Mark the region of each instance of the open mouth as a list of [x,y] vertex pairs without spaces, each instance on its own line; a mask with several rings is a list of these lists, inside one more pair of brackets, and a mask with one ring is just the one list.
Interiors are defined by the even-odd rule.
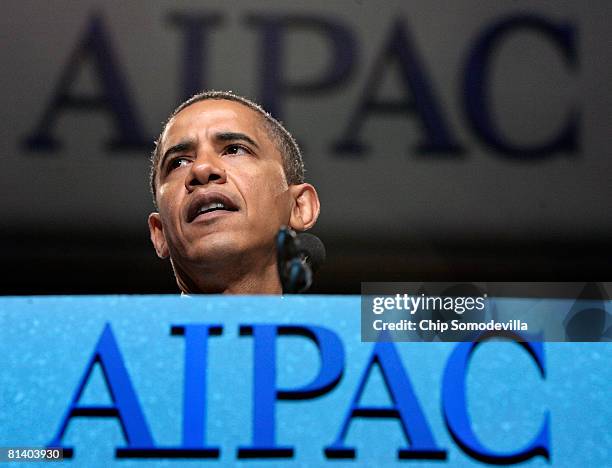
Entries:
[[208,204],[200,207],[196,214],[194,219],[203,214],[211,213],[217,211],[238,211],[234,209],[230,209],[220,202],[213,202],[215,203]]
[[191,203],[189,207],[187,219],[190,223],[202,216],[208,216],[213,213],[233,212],[238,211],[238,207],[229,198],[222,194],[214,193],[212,194],[207,194],[200,196]]

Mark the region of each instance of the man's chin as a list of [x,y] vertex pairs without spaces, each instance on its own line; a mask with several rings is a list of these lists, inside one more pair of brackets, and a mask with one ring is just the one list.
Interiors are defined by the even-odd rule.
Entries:
[[226,232],[220,232],[211,234],[192,242],[189,246],[184,255],[181,255],[185,261],[191,264],[205,266],[203,265],[216,264],[222,261],[226,263],[232,259],[237,258],[244,254],[245,250],[245,246],[231,234]]
[[227,229],[208,232],[200,236],[186,236],[179,246],[181,251],[177,251],[173,258],[190,269],[229,268],[235,263],[238,268],[243,269],[248,266],[255,267],[263,262],[267,263],[271,261],[271,256],[275,257],[275,248],[274,233],[255,236],[254,229]]

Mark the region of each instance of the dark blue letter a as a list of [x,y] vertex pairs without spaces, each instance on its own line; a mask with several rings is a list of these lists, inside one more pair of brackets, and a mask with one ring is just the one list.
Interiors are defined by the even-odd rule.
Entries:
[[[116,341],[109,324],[107,323],[86,368],[85,372],[78,385],[69,407],[62,420],[58,432],[48,446],[61,448],[61,440],[72,417],[78,416],[111,417],[118,418],[129,448],[154,448],[154,443],[123,361]],[[111,406],[79,406],[78,402],[80,399],[96,363],[99,363],[113,402]],[[64,457],[70,458],[73,453],[73,448],[64,448]]]

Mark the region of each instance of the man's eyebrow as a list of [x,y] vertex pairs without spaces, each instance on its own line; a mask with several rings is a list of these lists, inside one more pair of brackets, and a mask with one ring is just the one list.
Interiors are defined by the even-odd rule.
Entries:
[[259,150],[259,145],[250,137],[244,133],[236,132],[219,132],[214,135],[214,139],[220,141],[226,142],[237,141],[244,141],[252,145]]
[[196,141],[193,139],[186,139],[188,140],[183,140],[167,149],[164,153],[160,161],[159,167],[161,168],[168,157],[173,154],[188,151],[192,151],[196,146]]

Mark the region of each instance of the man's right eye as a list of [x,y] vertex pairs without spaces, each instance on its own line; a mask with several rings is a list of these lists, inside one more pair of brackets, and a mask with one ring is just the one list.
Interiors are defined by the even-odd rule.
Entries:
[[176,157],[169,162],[167,169],[168,172],[173,171],[173,170],[186,165],[190,162],[189,158],[185,157]]

